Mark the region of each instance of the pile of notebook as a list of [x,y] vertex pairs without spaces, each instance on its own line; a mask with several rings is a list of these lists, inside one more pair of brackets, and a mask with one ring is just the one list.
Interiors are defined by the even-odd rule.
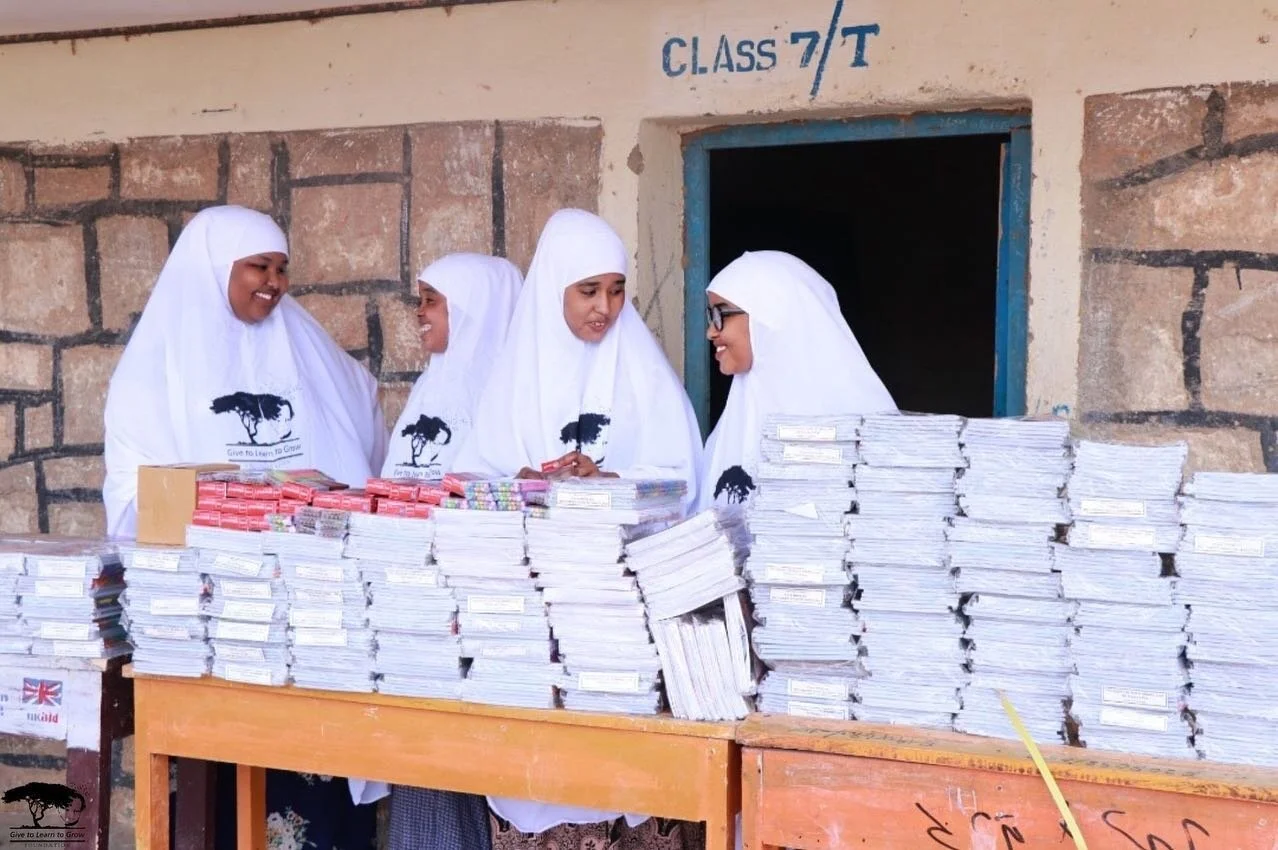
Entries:
[[190,549],[123,546],[120,551],[128,587],[123,595],[124,619],[133,648],[133,665],[140,672],[161,675],[198,677],[209,673],[212,657],[208,639],[207,618],[203,612],[211,590],[210,582],[200,571],[198,552]]
[[749,507],[749,525],[754,541],[746,568],[757,626],[753,633],[754,650],[771,671],[760,685],[759,709],[765,712],[850,720],[857,675],[859,621],[851,606],[851,581],[847,563],[849,544],[843,528],[856,496],[852,484],[859,455],[858,432],[862,417],[851,415],[797,417],[773,415],[765,421],[761,443],[762,457],[755,496]]
[[740,571],[750,545],[741,510],[724,511],[709,510],[667,528],[629,541],[626,545],[626,565],[638,578],[660,662],[670,711],[678,718],[701,720],[729,720],[742,718],[748,713],[755,685],[747,621],[740,593],[745,584]]
[[124,590],[123,568],[115,547],[95,541],[62,540],[31,544],[26,552],[24,572],[17,581],[23,635],[31,641],[30,654],[52,658],[80,658],[109,659],[129,654],[131,650],[121,618],[120,596]]
[[1177,497],[1188,447],[1183,443],[1159,447],[1125,446],[1083,442],[1077,446],[1074,470],[1068,488],[1074,523],[1068,534],[1069,546],[1058,546],[1055,555],[1065,596],[1078,602],[1070,648],[1075,674],[1071,679],[1072,711],[1080,741],[1091,748],[1167,757],[1192,757],[1189,728],[1181,716],[1188,677],[1182,662],[1186,608],[1174,601],[1171,563],[1162,555],[1175,552],[1181,535]]
[[958,731],[1008,738],[1017,737],[999,696],[1006,695],[1034,739],[1042,743],[1063,743],[1065,711],[1072,665],[1068,647],[1074,605],[1063,598],[1059,574],[1055,572],[1053,542],[1069,517],[1064,491],[1070,473],[1069,426],[1065,420],[972,419],[965,425],[960,439],[967,467],[956,484],[963,516],[957,517],[948,531],[950,565],[955,571],[968,623],[965,636],[969,644],[971,676],[955,726]]
[[1187,654],[1192,685],[1188,700],[1196,732],[1195,741],[1198,752],[1210,760],[1278,767],[1278,744],[1271,725],[1277,717],[1271,696],[1278,690],[1278,475],[1198,473],[1186,487],[1181,516],[1186,530],[1176,561],[1178,574],[1175,601],[1189,606]]
[[561,690],[565,709],[653,715],[661,710],[660,661],[648,627],[646,612],[636,579],[624,563],[624,543],[634,527],[609,518],[623,502],[630,509],[665,515],[678,515],[687,488],[681,483],[602,478],[606,486],[587,479],[570,479],[554,483],[545,517],[527,518],[528,557],[547,608],[552,631],[565,672]]
[[959,596],[949,563],[945,534],[949,520],[958,513],[955,486],[956,473],[965,464],[958,444],[962,420],[955,416],[885,415],[866,415],[861,430],[861,463],[856,474],[858,511],[847,523],[856,596],[854,604],[863,628],[861,661],[868,676],[858,687],[857,719],[873,722],[896,723],[932,728],[950,728],[960,707],[960,694],[967,680],[963,625],[958,615]]

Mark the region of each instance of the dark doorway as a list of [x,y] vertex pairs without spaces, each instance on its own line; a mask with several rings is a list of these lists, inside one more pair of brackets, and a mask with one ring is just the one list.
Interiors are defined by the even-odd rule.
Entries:
[[[988,417],[995,412],[995,358],[1002,146],[1009,141],[1007,134],[993,134],[709,150],[709,272],[711,276],[746,250],[784,250],[806,260],[836,288],[844,314],[870,360],[902,410]],[[718,421],[729,383],[710,362],[710,422]]]

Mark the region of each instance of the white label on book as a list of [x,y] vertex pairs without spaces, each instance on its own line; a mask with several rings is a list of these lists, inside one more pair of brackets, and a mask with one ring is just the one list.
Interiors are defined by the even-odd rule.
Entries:
[[1086,517],[1125,518],[1144,518],[1146,514],[1146,506],[1144,501],[1100,498],[1085,498],[1080,500],[1079,514]]
[[53,641],[52,646],[53,654],[58,657],[91,658],[96,658],[102,656],[103,644],[99,641]]
[[474,595],[466,597],[467,612],[471,614],[523,614],[525,610],[526,599],[522,596],[479,596]]
[[570,490],[560,490],[555,499],[555,505],[562,508],[608,510],[612,508],[612,494],[607,492],[586,492]]
[[35,585],[35,595],[41,597],[64,598],[76,598],[85,596],[85,589],[82,581],[54,580],[36,580]]
[[299,564],[293,569],[297,578],[321,581],[339,582],[344,580],[344,571],[342,566],[334,565],[319,565]]
[[786,564],[770,563],[765,566],[765,581],[781,583],[820,583],[824,575],[824,570],[821,565],[807,564]]
[[788,700],[786,709],[786,713],[791,716],[821,719],[850,720],[849,708],[845,705],[830,705],[794,700]]
[[97,627],[75,623],[48,622],[41,622],[38,636],[43,639],[54,640],[85,641],[93,638]]
[[230,621],[224,621],[218,620],[214,637],[223,640],[235,640],[260,643],[266,642],[270,636],[270,626],[262,624],[241,623]]
[[343,614],[342,610],[308,609],[294,609],[289,612],[289,624],[296,628],[327,629],[337,629],[342,626]]
[[775,603],[795,605],[807,607],[824,607],[826,603],[826,591],[822,589],[772,587],[769,594],[769,601]]
[[397,585],[426,587],[437,586],[438,571],[426,571],[388,567],[385,571],[387,583]]
[[1100,712],[1100,725],[1155,732],[1166,732],[1168,728],[1168,716],[1163,714],[1153,714],[1129,708],[1110,706],[1102,706]]
[[198,616],[200,612],[200,601],[196,598],[159,597],[150,600],[149,613],[154,616]]
[[639,693],[641,689],[639,673],[584,671],[578,674],[578,690],[585,691],[612,693]]
[[229,573],[242,576],[251,577],[258,576],[262,568],[262,562],[256,558],[232,555],[227,553],[220,553],[215,556],[209,572],[220,573]]
[[84,580],[87,575],[87,568],[85,562],[70,560],[48,559],[38,559],[35,563],[34,575],[42,578],[57,579],[73,579]]
[[1088,542],[1096,546],[1123,546],[1152,548],[1155,544],[1156,532],[1154,528],[1146,526],[1134,526],[1130,527],[1118,526],[1091,525],[1086,527]]
[[130,564],[130,569],[139,569],[168,572],[178,572],[180,565],[181,559],[178,553],[170,552],[134,551]]
[[150,625],[142,627],[141,634],[145,636],[158,639],[177,640],[185,640],[191,637],[188,629],[182,626],[168,625]]
[[1220,535],[1196,534],[1194,538],[1194,553],[1202,554],[1256,558],[1261,558],[1265,556],[1266,544],[1264,538],[1238,537]]
[[807,519],[815,520],[819,519],[819,514],[817,506],[814,502],[806,502],[785,508],[783,512]]
[[1102,691],[1102,704],[1110,706],[1162,710],[1167,709],[1168,704],[1166,692],[1121,687],[1103,686]]
[[215,650],[217,658],[224,661],[243,662],[264,664],[266,660],[264,650],[258,647],[252,647],[229,645],[218,645]]
[[837,440],[837,428],[832,425],[789,425],[777,425],[777,438],[784,441],[790,440],[804,442],[831,442]]
[[258,667],[239,664],[227,664],[223,667],[226,680],[244,683],[268,686],[272,684],[272,672],[270,668],[264,667]]
[[806,679],[792,679],[787,680],[787,694],[792,697],[798,697],[836,701],[848,699],[847,687],[837,682],[825,682]]
[[273,589],[269,582],[259,581],[248,581],[222,580],[218,586],[221,595],[228,598],[267,600],[272,599]]
[[293,634],[294,645],[301,646],[334,647],[348,647],[348,642],[347,630],[338,628],[334,629],[324,628],[315,629],[303,628],[296,628]]
[[844,462],[842,449],[837,446],[821,446],[794,444],[787,444],[783,446],[782,457],[784,462],[832,465],[838,465]]
[[520,658],[529,656],[533,647],[515,644],[483,645],[479,651],[479,658]]
[[219,616],[233,620],[264,621],[270,622],[274,619],[276,605],[272,602],[263,603],[238,600],[232,600],[224,603]]
[[319,591],[304,589],[296,589],[293,596],[297,602],[319,605],[344,605],[344,596],[341,590],[329,591]]
[[517,619],[496,619],[478,618],[471,621],[468,628],[476,632],[501,633],[517,633],[522,631],[522,622]]

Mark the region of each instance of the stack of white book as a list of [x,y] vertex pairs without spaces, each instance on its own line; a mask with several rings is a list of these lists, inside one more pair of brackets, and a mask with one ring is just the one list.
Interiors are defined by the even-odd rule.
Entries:
[[1189,727],[1181,716],[1188,678],[1182,660],[1187,609],[1175,602],[1171,563],[1159,554],[1175,552],[1181,536],[1177,499],[1187,447],[1184,443],[1159,447],[1122,446],[1087,442],[1079,443],[1068,488],[1074,523],[1068,535],[1069,545],[1055,548],[1065,597],[1079,602],[1069,649],[1076,674],[1071,677],[1071,713],[1078,726],[1079,740],[1090,748],[1172,757],[1193,757]]
[[856,592],[854,605],[863,627],[861,661],[869,677],[860,683],[856,718],[871,722],[894,723],[933,728],[950,728],[960,707],[960,693],[967,681],[963,625],[958,615],[959,597],[949,562],[945,534],[949,521],[958,511],[955,489],[956,472],[965,464],[959,448],[959,416],[867,415],[861,427],[861,463],[856,474],[858,513],[847,522]]
[[20,618],[20,606],[19,585],[21,577],[25,575],[25,555],[18,541],[0,540],[0,655],[9,654],[28,655],[33,641],[25,635]]
[[201,612],[211,590],[210,581],[200,573],[198,553],[191,549],[126,546],[121,548],[127,586],[123,599],[125,621],[134,650],[132,660],[136,671],[161,675],[199,677],[209,673],[213,653],[208,642],[207,617]]
[[124,589],[123,570],[116,548],[94,541],[67,540],[33,548],[26,553],[24,574],[17,581],[23,632],[31,641],[32,655],[54,658],[108,659],[127,655],[131,651],[121,619],[120,597]]
[[1176,602],[1190,606],[1187,653],[1192,685],[1188,700],[1197,733],[1195,741],[1198,752],[1210,760],[1278,767],[1278,744],[1272,731],[1277,715],[1271,697],[1278,685],[1278,475],[1198,473],[1186,487],[1181,514],[1186,530],[1175,564],[1180,577],[1175,589]]

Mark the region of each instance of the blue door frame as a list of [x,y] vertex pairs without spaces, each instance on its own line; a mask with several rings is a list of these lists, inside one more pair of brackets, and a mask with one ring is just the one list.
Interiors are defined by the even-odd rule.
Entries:
[[701,132],[684,138],[685,226],[685,383],[704,433],[709,431],[709,364],[706,348],[704,320],[709,270],[710,214],[709,156],[711,150],[823,143],[979,135],[1010,135],[1003,152],[999,241],[997,259],[994,386],[994,416],[1024,415],[1026,406],[1027,300],[1031,158],[1030,115],[1020,113],[970,112],[960,113],[738,126]]

